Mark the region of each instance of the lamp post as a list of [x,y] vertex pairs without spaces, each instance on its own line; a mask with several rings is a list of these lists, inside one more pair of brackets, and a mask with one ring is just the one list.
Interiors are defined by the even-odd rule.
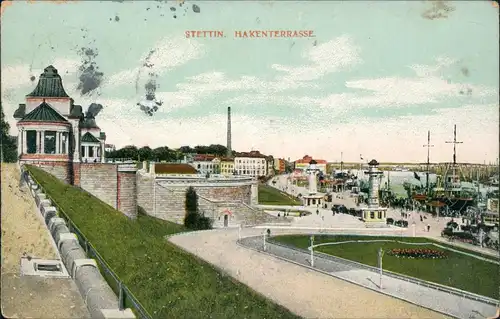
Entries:
[[263,250],[266,251],[266,231],[264,231],[263,234]]
[[240,222],[238,229],[238,237],[240,241],[241,239],[241,230],[242,226]]
[[310,240],[310,253],[311,253],[310,257],[310,261],[311,267],[314,267],[314,249],[313,251],[314,247],[313,249],[314,239],[314,235],[311,235]]
[[379,260],[380,273],[379,284],[379,289],[382,289],[382,283],[383,265],[383,258],[384,252],[382,248],[379,248],[378,254]]

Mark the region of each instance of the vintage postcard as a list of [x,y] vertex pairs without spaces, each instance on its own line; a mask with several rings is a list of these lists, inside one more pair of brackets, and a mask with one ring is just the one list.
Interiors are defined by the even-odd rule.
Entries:
[[1,275],[1,312],[9,318],[499,318],[499,40],[498,1],[204,1],[200,0],[114,1],[2,1],[1,6]]

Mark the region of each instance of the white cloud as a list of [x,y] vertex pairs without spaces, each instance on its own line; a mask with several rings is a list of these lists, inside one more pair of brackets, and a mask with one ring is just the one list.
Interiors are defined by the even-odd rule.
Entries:
[[[431,130],[432,143],[436,146],[432,149],[431,161],[450,161],[452,152],[450,145],[444,143],[452,138],[453,125],[458,124],[458,140],[465,142],[458,147],[458,159],[462,162],[482,162],[484,158],[494,160],[498,153],[498,105],[471,105],[463,108],[458,112],[454,109],[441,110],[436,114],[424,116],[411,116],[375,121],[364,119],[354,123],[342,123],[333,125],[326,122],[313,124],[306,118],[298,118],[294,121],[285,121],[277,117],[258,118],[233,114],[232,119],[233,148],[240,151],[257,149],[264,153],[282,157],[298,158],[307,153],[313,156],[330,160],[338,160],[342,150],[345,161],[357,161],[360,154],[382,161],[405,161],[409,159],[424,162],[426,157],[426,149],[422,147],[427,137],[427,130]],[[180,120],[148,118],[113,117],[108,113],[99,116],[98,124],[107,134],[109,141],[120,147],[130,144],[155,147],[166,145],[173,148],[185,145],[210,144],[215,143],[226,144],[226,118],[224,114]]]
[[340,37],[313,47],[308,51],[303,54],[304,58],[308,59],[309,63],[303,66],[296,67],[277,64],[271,65],[275,70],[288,73],[279,77],[279,80],[292,82],[299,81],[309,81],[318,79],[329,73],[348,68],[362,62],[359,53],[359,48],[355,46],[350,38],[346,36]]
[[[312,98],[292,98],[288,96],[279,96],[279,92],[302,88],[318,88],[317,84],[303,81],[316,79],[328,73],[334,72],[360,62],[357,48],[352,45],[351,40],[347,37],[341,37],[312,48],[304,52],[303,56],[310,61],[304,67],[289,67],[281,65],[272,65],[274,69],[280,70],[289,73],[285,75],[280,75],[272,80],[266,80],[253,76],[242,76],[235,78],[229,78],[222,72],[216,71],[203,73],[187,78],[185,82],[177,84],[177,91],[157,93],[158,99],[164,102],[169,101],[174,104],[174,108],[191,106],[203,99],[222,92],[240,92],[244,95],[237,98],[226,101],[225,104],[243,104],[248,103],[246,97],[249,92],[254,92],[257,96],[252,95],[251,100],[255,103],[259,101],[271,103],[301,105],[310,102]],[[123,71],[110,78],[107,82],[132,82],[136,80],[138,69]],[[191,56],[181,51],[175,61]],[[174,61],[158,57],[153,55],[150,60],[155,59],[163,61]],[[171,42],[168,42],[165,47],[171,46]],[[159,64],[166,67],[166,62]],[[192,57],[198,57],[193,52]]]
[[27,64],[10,65],[2,66],[2,78],[1,76],[2,91],[12,90],[24,87],[28,87],[34,85],[30,79],[32,75],[36,77],[35,84],[37,83],[39,75],[43,73],[43,69],[51,64],[59,71],[63,80],[77,72],[78,67],[81,63],[81,61],[77,59],[63,58],[56,58],[55,60],[49,61],[44,65],[33,69]]
[[444,67],[451,65],[456,61],[448,58],[438,58],[436,66],[411,66],[417,73],[417,77],[392,77],[352,80],[345,83],[346,88],[358,90],[356,92],[331,94],[323,97],[311,96],[293,97],[288,95],[284,96],[273,94],[261,93],[253,95],[247,94],[228,100],[227,103],[240,104],[255,104],[272,103],[291,106],[308,104],[315,107],[335,111],[338,116],[343,112],[358,107],[400,107],[441,102],[446,99],[460,97],[467,101],[471,98],[478,97],[482,98],[498,95],[498,89],[461,83],[452,83],[435,74]]
[[[138,62],[139,67],[121,71],[114,74],[107,78],[105,85],[109,87],[119,85],[135,83],[138,78],[148,74],[149,72],[153,72],[157,75],[161,75],[165,72],[190,61],[202,57],[205,53],[203,44],[191,39],[187,39],[179,37],[171,38],[167,37],[155,44],[154,48],[145,52]],[[142,67],[145,62],[152,66],[149,68]]]
[[434,76],[438,75],[439,71],[440,71],[448,67],[453,65],[458,62],[456,59],[452,59],[448,57],[439,57],[435,59],[437,60],[435,65],[426,65],[416,64],[409,66],[412,69],[416,72],[417,76],[422,77]]

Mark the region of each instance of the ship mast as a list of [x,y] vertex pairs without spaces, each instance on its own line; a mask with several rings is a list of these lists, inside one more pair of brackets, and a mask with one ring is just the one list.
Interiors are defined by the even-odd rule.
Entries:
[[423,145],[423,147],[427,147],[427,156],[426,181],[426,190],[427,196],[429,193],[429,179],[430,161],[430,148],[434,146],[430,144],[430,131],[428,131],[428,140],[426,145]]
[[453,177],[453,181],[451,182],[454,182],[456,174],[456,164],[457,166],[456,159],[456,146],[457,144],[461,144],[464,142],[457,142],[456,135],[456,123],[454,126],[454,137],[453,141],[447,141],[444,143],[449,143],[453,144],[453,161],[452,165]]

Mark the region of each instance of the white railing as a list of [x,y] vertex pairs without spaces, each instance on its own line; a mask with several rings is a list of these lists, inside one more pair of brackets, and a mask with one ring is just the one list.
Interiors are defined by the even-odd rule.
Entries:
[[[402,280],[426,287],[434,289],[459,296],[491,305],[498,306],[499,304],[498,300],[470,292],[447,286],[404,275],[398,274],[387,270],[383,270],[383,274],[393,278]],[[315,256],[320,256],[325,259],[329,259],[333,261],[341,262],[345,264],[350,264],[379,273],[380,268],[371,266],[343,258],[315,251]],[[308,254],[309,256],[309,250],[299,248],[283,244],[268,238],[269,242],[275,245],[284,247],[289,249]],[[341,234],[345,236],[350,234]],[[259,236],[250,236],[253,237],[261,237]],[[316,234],[320,236],[324,234]]]

